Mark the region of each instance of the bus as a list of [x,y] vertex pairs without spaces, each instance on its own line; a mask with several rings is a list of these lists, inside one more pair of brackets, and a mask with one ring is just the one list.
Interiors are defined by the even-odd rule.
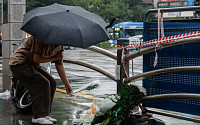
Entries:
[[113,35],[112,33],[113,37],[112,37],[113,39],[113,44],[116,45],[117,45],[117,39],[122,38],[128,38],[138,35],[143,35],[143,22],[122,22],[120,23],[119,23],[115,25],[112,27],[113,31]]

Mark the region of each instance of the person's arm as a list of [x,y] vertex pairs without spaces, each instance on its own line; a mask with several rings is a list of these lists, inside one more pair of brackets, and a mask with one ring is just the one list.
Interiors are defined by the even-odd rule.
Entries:
[[62,81],[65,86],[66,90],[67,93],[70,94],[72,93],[72,89],[67,78],[67,76],[65,72],[64,66],[62,65],[55,64],[56,69]]

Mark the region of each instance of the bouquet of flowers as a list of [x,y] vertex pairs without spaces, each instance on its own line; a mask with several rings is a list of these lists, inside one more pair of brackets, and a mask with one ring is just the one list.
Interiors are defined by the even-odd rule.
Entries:
[[127,85],[121,90],[121,91],[119,95],[111,96],[107,98],[100,100],[95,100],[93,104],[91,105],[91,109],[89,110],[89,114],[84,117],[82,117],[83,121],[81,124],[82,125],[98,125],[96,124],[103,125],[115,125],[119,124],[120,121],[129,117],[129,115],[134,107],[139,105],[142,101],[142,99],[145,95],[145,91],[139,87],[135,85],[131,84]]

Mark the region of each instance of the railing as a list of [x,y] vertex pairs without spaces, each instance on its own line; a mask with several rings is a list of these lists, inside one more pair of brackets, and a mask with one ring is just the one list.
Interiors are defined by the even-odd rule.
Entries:
[[[147,72],[139,74],[140,75],[133,76],[129,78],[125,78],[123,79],[121,84],[126,84],[132,82],[136,82],[136,81],[150,77],[166,74],[173,73],[182,73],[187,72],[185,73],[192,72],[200,72],[200,66],[187,66],[183,67],[176,67],[161,69]],[[157,101],[164,100],[193,100],[200,101],[200,94],[188,93],[174,93],[170,94],[161,94],[157,95],[147,96],[143,98],[143,102]],[[86,67],[96,71],[104,75],[117,82],[117,80],[114,75],[95,65],[85,62],[81,61],[77,61],[69,60],[66,59],[62,61],[65,63],[69,63],[78,65]],[[200,38],[188,38],[190,39],[179,40],[175,42],[167,43],[162,43],[160,49],[168,48],[170,47],[187,44],[198,43],[200,42]],[[125,55],[126,59],[125,63],[126,63],[130,60],[134,59],[145,54],[151,53],[151,52],[155,51],[155,46],[151,46],[132,53],[128,54]],[[95,46],[92,46],[88,48],[89,50],[97,52],[112,58],[112,59],[116,60],[117,58],[118,57],[114,54],[106,50]],[[192,121],[199,122],[199,120],[195,119],[185,118],[181,117],[181,118]],[[173,117],[178,117],[176,116],[170,115]],[[156,113],[158,112],[153,112]],[[161,114],[164,115],[166,114]]]
[[[175,42],[167,43],[163,43],[159,45],[162,46],[158,49],[160,50],[162,49],[171,47],[181,45],[187,44],[200,43],[200,38],[189,38],[191,39],[187,39],[179,40]],[[136,52],[125,55],[125,60],[126,58],[125,62],[129,62],[128,61],[143,55],[151,52],[155,51],[155,46],[151,46],[137,51]]]
[[[136,82],[136,81],[144,79],[150,77],[161,75],[173,73],[189,73],[200,72],[200,66],[192,66],[176,67],[161,69],[151,71],[139,74],[140,75],[133,76],[128,78],[124,78],[124,76],[120,76],[120,80],[116,78],[115,77],[115,76],[101,68],[97,66],[86,62],[80,61],[64,60],[64,63],[70,63],[83,66],[89,68],[98,72],[121,84],[126,84],[132,82]],[[193,100],[200,101],[200,94],[186,93],[173,93],[171,94],[158,94],[160,95],[147,96],[143,98],[143,102],[153,101],[174,99],[177,100]],[[176,42],[165,43],[161,43],[159,48],[158,51],[162,49],[183,45],[196,43],[200,43],[200,38],[198,37],[194,37],[196,38],[189,38],[181,40],[177,40]],[[155,45],[153,46],[147,47],[134,52],[129,54],[127,54],[126,53],[124,62],[125,64],[129,62],[129,60],[132,60],[138,57],[152,52],[155,51]],[[119,53],[117,56],[114,54],[106,50],[95,46],[90,46],[92,47],[87,48],[92,51],[97,52],[104,55],[109,57],[115,60],[121,61],[121,56]],[[119,70],[121,71],[116,71],[121,73],[123,74],[120,75],[125,75],[122,72],[123,68],[122,68]],[[188,120],[200,122],[199,120],[194,120],[188,119]],[[199,7],[198,7],[191,7],[197,9],[199,9]],[[123,64],[119,64],[121,67],[122,67],[122,65]],[[120,54],[123,51],[119,51]],[[153,12],[156,10],[152,10]],[[149,15],[149,13],[146,14]],[[120,59],[119,57],[120,55]]]
[[116,81],[115,77],[110,73],[99,67],[95,65],[85,62],[81,61],[77,61],[69,60],[66,59],[62,61],[65,63],[70,63],[79,65],[89,68],[98,72],[106,76],[115,81]]
[[[130,78],[122,80],[126,83],[133,81],[150,77],[156,76],[155,79],[158,78],[162,78],[163,82],[157,80],[155,80],[155,85],[159,84],[159,86],[162,86],[162,82],[163,83],[163,91],[158,93],[164,93],[169,90],[171,92],[175,91],[178,89],[177,91],[181,92],[185,92],[184,90],[188,89],[183,86],[179,87],[181,88],[174,88],[175,87],[182,84],[187,84],[186,87],[193,84],[197,82],[191,81],[191,84],[189,83],[181,83],[173,86],[173,84],[171,83],[175,83],[176,78],[170,77],[171,73],[173,77],[176,73],[184,73],[184,76],[190,76],[185,74],[191,73],[191,78],[195,73],[194,77],[198,74],[195,74],[200,67],[195,65],[198,65],[196,64],[190,64],[195,66],[178,67],[173,67],[161,69],[158,69],[163,67],[159,65],[155,68],[152,69],[152,65],[148,68],[149,65],[146,65],[143,67],[145,71],[149,70],[152,70],[150,71],[146,72],[136,76],[133,76]],[[172,101],[172,102],[171,105],[169,101],[159,102],[159,105],[165,105],[163,106],[158,106],[156,103],[144,103],[149,106],[150,104],[153,108],[153,105],[157,105],[156,107],[160,107],[164,109],[172,109],[175,111],[187,112],[193,114],[193,111],[197,114],[198,111],[195,111],[196,107],[199,105],[195,102],[198,102],[200,94],[188,93],[172,93],[170,94],[163,94],[157,95],[147,96],[144,98],[148,98],[151,100],[145,100],[148,101],[173,100],[173,99],[177,100],[181,99],[185,100],[197,100],[195,101],[185,101],[188,103],[187,104],[183,102],[183,103],[184,104],[179,107],[177,107],[178,111],[172,106],[182,104],[182,101],[175,103],[177,101]],[[172,21],[164,21],[163,25],[166,30],[165,34],[170,35],[176,35],[177,31],[182,32],[188,32],[191,30],[195,30],[193,31],[199,30],[199,29],[198,25],[193,25],[193,26],[185,24],[187,25],[179,26],[183,23],[181,22],[186,22],[188,21],[186,20],[180,20],[180,25],[178,25],[177,28],[175,24],[173,28],[171,27],[173,26],[169,26],[170,24],[174,24],[179,23],[179,21],[175,21],[171,20]],[[144,20],[145,25],[147,26],[144,31],[144,35],[147,40],[156,39],[157,33],[156,35],[157,29],[157,25],[152,26],[154,22],[148,22],[148,18],[150,14],[154,13],[158,13],[158,9],[150,9],[146,14]],[[183,49],[185,44],[188,47],[186,44],[194,44],[190,46],[191,47],[198,45],[193,43],[199,43],[200,39],[198,38],[189,38],[187,39],[178,41],[166,44],[159,44],[162,46],[158,48],[160,49],[174,47],[174,51],[173,52],[176,52],[175,49],[180,50],[179,46],[178,48],[173,46],[177,46],[182,45]],[[145,55],[144,56],[144,63],[148,63],[148,61],[152,55],[151,51],[152,52],[155,51],[155,46],[151,46],[153,47],[148,47],[136,53],[133,53],[126,55],[126,62],[139,56]],[[165,8],[160,8],[160,13],[171,12],[194,11],[200,11],[200,6],[187,6],[187,7]],[[183,53],[186,52],[187,54],[182,54],[181,56],[181,53],[173,56],[172,57],[182,58],[193,57],[198,60],[197,57],[200,57],[197,55],[190,55],[188,54],[192,53],[192,48],[187,48],[188,52],[187,53],[184,49]],[[172,52],[170,49],[166,49],[166,51],[163,51],[165,50],[159,52],[162,57],[160,59],[164,58],[166,57],[170,59],[170,62],[172,60],[171,56],[169,56],[167,52]],[[147,85],[148,83],[151,87],[153,91],[154,89],[153,84],[154,80],[150,79],[149,80],[145,80],[143,81],[148,89]],[[193,121],[200,122],[200,119],[198,118],[189,117],[185,118],[180,115],[179,114],[180,118],[181,118]],[[192,23],[195,22],[196,24],[200,20],[192,19],[188,20]],[[164,115],[168,114],[165,112],[158,113],[156,110],[152,112],[163,115]],[[163,81],[165,80],[165,76],[167,77],[169,76],[171,81]],[[176,115],[172,113],[168,113],[172,117],[177,117]],[[162,87],[155,87],[155,90],[159,90],[162,89]],[[185,109],[181,110],[181,106],[189,109]],[[178,66],[180,65],[179,64],[171,65],[169,66]],[[170,108],[166,106],[165,103],[169,104]],[[196,53],[198,53],[198,49],[195,49]],[[173,88],[174,89],[170,89],[171,84]],[[181,66],[183,66],[186,64],[180,64]],[[160,77],[156,77],[160,75],[164,75]],[[148,90],[149,92],[153,92],[149,89]],[[163,74],[170,74],[170,75],[169,75],[165,75]],[[186,91],[191,91],[192,93],[192,90],[188,90]],[[155,95],[157,92],[158,91],[155,91]],[[181,27],[183,29],[178,29]],[[192,103],[190,102],[194,103],[196,104],[190,104]],[[181,90],[182,88],[183,87],[183,91]],[[196,90],[195,92],[199,90],[193,89]],[[169,25],[165,25],[165,24],[169,24]],[[172,30],[174,27],[174,31]],[[191,107],[194,106],[195,108]],[[154,31],[151,30],[153,29]]]

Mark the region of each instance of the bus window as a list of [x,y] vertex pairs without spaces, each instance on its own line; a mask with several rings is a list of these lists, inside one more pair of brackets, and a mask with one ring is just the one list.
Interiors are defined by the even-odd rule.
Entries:
[[126,36],[125,34],[126,38],[127,38],[138,35],[142,35],[143,33],[143,29],[125,29],[125,32]]
[[142,35],[143,33],[143,22],[121,22],[123,23],[119,23],[115,25],[111,28],[113,28],[113,43],[116,44],[117,44],[117,39],[122,38],[127,38],[138,35]]

